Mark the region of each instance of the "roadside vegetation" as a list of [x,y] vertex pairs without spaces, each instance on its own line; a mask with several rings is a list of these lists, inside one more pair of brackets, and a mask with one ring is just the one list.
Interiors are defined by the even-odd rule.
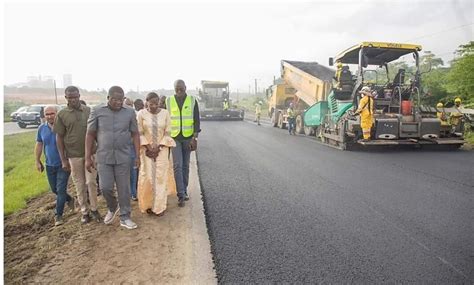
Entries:
[[[420,59],[421,71],[428,71],[431,65],[431,71],[422,74],[421,82],[423,91],[422,102],[427,105],[434,106],[439,102],[443,103],[446,107],[450,107],[454,105],[454,99],[459,96],[462,100],[462,103],[465,108],[474,108],[474,40],[464,45],[461,45],[454,53],[455,58],[450,63],[449,67],[445,67],[445,62],[430,51],[422,52]],[[413,73],[413,66],[408,66],[404,63],[396,63],[389,66],[389,73],[395,75],[399,68],[403,68],[409,73]]]
[[39,173],[35,168],[34,148],[36,132],[28,132],[26,133],[4,136],[4,214],[8,215],[26,206],[26,201],[31,198],[48,191],[49,189],[45,173]]
[[255,104],[259,102],[260,101],[262,101],[263,105],[262,106],[262,113],[264,113],[268,108],[268,103],[264,95],[258,94],[259,95],[254,95],[246,97],[240,100],[237,104],[238,107],[243,108],[248,112],[254,112],[255,110]]
[[19,108],[26,105],[23,102],[19,101],[5,101],[4,104],[4,122],[9,122],[11,121],[10,114],[15,111]]

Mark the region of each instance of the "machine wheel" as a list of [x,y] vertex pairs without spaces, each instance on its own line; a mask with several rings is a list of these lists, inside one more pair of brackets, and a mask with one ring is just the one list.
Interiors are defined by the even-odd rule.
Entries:
[[271,118],[271,122],[273,127],[277,127],[278,125],[278,119],[277,114],[275,110],[273,110],[272,113]]
[[315,131],[313,127],[310,127],[305,125],[304,128],[304,132],[306,136],[310,136],[314,135]]
[[27,127],[27,125],[21,122],[18,122],[18,126],[23,129]]
[[304,127],[305,129],[304,122],[302,115],[298,115],[296,118],[295,126],[295,130],[297,134],[301,134],[305,133]]
[[282,129],[285,129],[286,128],[286,124],[282,121],[284,120],[283,118],[283,114],[280,112],[278,116],[278,127]]

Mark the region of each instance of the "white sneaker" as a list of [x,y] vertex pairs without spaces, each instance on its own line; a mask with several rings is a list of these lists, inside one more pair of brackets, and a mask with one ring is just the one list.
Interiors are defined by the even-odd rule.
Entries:
[[133,229],[137,228],[137,224],[133,222],[130,218],[129,218],[125,220],[121,220],[120,225],[128,229]]
[[115,212],[111,212],[109,209],[105,217],[104,218],[104,224],[111,224],[114,220],[115,216],[117,215],[119,211],[119,207],[118,206]]

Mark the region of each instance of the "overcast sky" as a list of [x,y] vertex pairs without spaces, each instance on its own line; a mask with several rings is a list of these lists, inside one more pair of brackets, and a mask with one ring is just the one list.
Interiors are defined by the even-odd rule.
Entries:
[[189,88],[197,88],[201,80],[216,80],[229,81],[232,90],[247,91],[256,78],[260,86],[268,86],[279,73],[281,59],[312,61],[327,64],[328,58],[361,41],[381,41],[417,43],[448,61],[453,58],[453,53],[458,46],[474,39],[473,27],[474,9],[473,0],[457,1],[319,1],[311,3],[227,3],[207,2],[190,4],[182,3],[142,3],[83,2],[53,3],[49,2],[21,3],[7,2],[4,7],[4,78],[6,84],[25,81],[28,75],[51,75],[57,78],[58,86],[62,86],[62,74],[71,72],[74,84],[86,89],[107,88],[114,84],[128,89],[148,90],[161,88],[172,89],[173,81],[178,78],[184,79]]

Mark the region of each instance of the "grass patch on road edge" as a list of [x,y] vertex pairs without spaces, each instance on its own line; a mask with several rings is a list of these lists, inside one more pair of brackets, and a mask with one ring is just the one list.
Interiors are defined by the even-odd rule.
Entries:
[[472,131],[470,132],[469,132],[465,135],[465,139],[467,142],[467,143],[470,147],[474,147],[474,132]]
[[49,189],[45,172],[39,173],[35,168],[34,148],[36,135],[36,132],[30,132],[26,133],[18,134],[4,136],[4,214],[8,215],[26,206],[26,201],[31,198],[48,191]]

